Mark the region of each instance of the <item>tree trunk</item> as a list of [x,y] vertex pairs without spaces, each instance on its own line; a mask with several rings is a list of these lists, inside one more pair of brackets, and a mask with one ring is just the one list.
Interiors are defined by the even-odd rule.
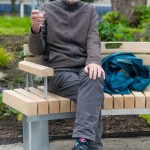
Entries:
[[11,0],[12,10],[12,15],[16,15],[16,3],[15,5],[16,0]]
[[112,9],[113,11],[117,11],[121,12],[121,14],[125,16],[129,21],[129,23],[133,23],[134,21],[134,6],[141,5],[147,5],[147,0],[111,0]]

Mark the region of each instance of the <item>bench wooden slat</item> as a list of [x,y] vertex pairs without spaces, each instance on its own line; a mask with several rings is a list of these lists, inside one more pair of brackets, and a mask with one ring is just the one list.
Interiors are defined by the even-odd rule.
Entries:
[[146,100],[146,108],[150,108],[150,87],[147,88],[147,89],[143,91],[144,96],[145,94]]
[[113,97],[109,94],[104,92],[104,98],[103,109],[105,110],[109,110],[113,109],[113,104],[114,106],[113,101]]
[[[57,95],[53,93],[49,92],[49,95],[53,96],[60,100],[60,112],[62,113],[66,112],[70,112],[71,110],[71,103],[69,98],[67,98]],[[44,90],[44,87],[42,86],[38,86],[38,89],[42,91]],[[73,107],[72,109],[74,109]]]
[[[59,113],[60,111],[60,107],[59,109],[60,103],[59,105],[60,102],[58,98],[57,100],[57,98],[50,95],[48,95],[49,108],[49,112],[50,114],[55,113]],[[44,93],[41,91],[33,87],[29,87],[29,90],[30,92],[35,94],[43,98],[44,98]]]
[[48,92],[50,93],[49,94],[59,99],[60,101],[60,112],[62,113],[66,112],[70,112],[71,108],[70,106],[72,106],[70,104],[70,102],[71,104],[70,99],[57,95],[53,93]]
[[[126,52],[141,53],[150,53],[150,42],[101,42],[101,49],[102,53],[107,53],[111,54],[109,53],[122,52]],[[120,48],[116,48],[112,49],[106,48],[106,44],[107,44],[110,43],[119,43],[121,44]]]
[[47,114],[49,113],[48,108],[48,101],[43,98],[40,97],[34,94],[23,89],[14,89],[14,91],[15,91],[27,97],[28,97],[37,102],[38,106],[37,105],[38,109],[37,107],[38,113],[38,115],[42,115]]
[[[77,106],[76,102],[74,101],[72,101],[70,99],[60,96],[57,95],[53,93],[50,92],[48,92],[54,96],[60,97],[58,98],[62,100],[64,99],[65,100],[69,100],[67,103],[69,104],[65,106],[67,106],[67,108],[66,109],[62,108],[64,109],[61,108],[63,112],[76,112]],[[38,89],[43,91],[44,90],[44,86],[39,86],[37,87]],[[71,108],[69,110],[70,104],[70,102],[69,101],[71,101]],[[63,105],[64,105],[64,104],[63,103]]]
[[21,94],[11,90],[4,90],[3,93],[3,102],[13,108],[24,114],[28,116],[35,115],[37,115],[37,102],[36,102],[30,98],[27,97]]
[[144,55],[140,55],[142,54],[138,55],[140,54],[136,55],[137,57],[142,59],[143,60],[143,64],[149,66],[150,64],[150,56],[146,54]]
[[132,93],[135,97],[135,108],[140,108],[138,109],[142,108],[145,108],[145,104],[146,104],[145,100],[145,96],[142,92],[132,91]]
[[21,61],[20,63],[19,61],[19,66],[18,66],[20,70],[27,72],[28,72],[35,75],[44,77],[53,76],[54,75],[54,71],[53,68],[48,67],[37,64],[31,62],[25,61]]
[[123,94],[124,102],[124,108],[127,109],[131,109],[135,108],[134,104],[135,106],[134,102],[135,104],[135,99],[133,94]]
[[114,109],[122,109],[124,106],[123,100],[123,96],[120,94],[112,94],[112,96],[114,100]]
[[71,101],[71,112],[76,112],[77,108],[77,102],[75,101]]

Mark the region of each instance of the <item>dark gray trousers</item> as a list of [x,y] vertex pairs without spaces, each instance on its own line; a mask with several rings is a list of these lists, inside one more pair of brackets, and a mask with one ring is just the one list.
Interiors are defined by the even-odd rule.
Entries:
[[59,95],[70,98],[72,100],[76,100],[77,102],[77,109],[75,123],[73,133],[73,138],[79,138],[81,137],[90,140],[89,145],[89,150],[102,150],[101,136],[102,134],[102,123],[101,108],[103,101],[104,97],[103,92],[103,78],[97,79],[98,80],[93,80],[89,79],[89,75],[84,72],[84,68],[63,68],[59,69],[56,69],[54,75],[55,76],[50,77],[49,80],[49,91],[53,92]]

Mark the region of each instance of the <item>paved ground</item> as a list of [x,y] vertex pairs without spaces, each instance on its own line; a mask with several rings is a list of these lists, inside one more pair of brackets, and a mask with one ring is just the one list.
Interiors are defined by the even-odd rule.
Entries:
[[[107,138],[103,139],[104,149],[105,150],[150,150],[150,137],[142,137],[138,138]],[[74,141],[72,140],[61,140],[59,141],[55,141],[51,142],[51,150],[71,150],[72,146],[74,143]],[[19,144],[4,145],[0,145],[0,150],[23,150],[22,143],[17,143]]]

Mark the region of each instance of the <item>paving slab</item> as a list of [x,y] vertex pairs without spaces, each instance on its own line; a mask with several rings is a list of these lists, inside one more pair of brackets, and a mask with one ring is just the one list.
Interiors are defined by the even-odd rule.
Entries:
[[[150,137],[139,137],[137,138],[106,138],[101,141],[103,141],[104,149],[102,150],[149,150],[150,148]],[[52,141],[51,144],[51,150],[71,150],[72,147],[74,143],[74,140],[59,140],[55,141]],[[0,145],[0,150],[23,150],[23,145],[22,143],[18,143],[16,144],[4,145]]]

